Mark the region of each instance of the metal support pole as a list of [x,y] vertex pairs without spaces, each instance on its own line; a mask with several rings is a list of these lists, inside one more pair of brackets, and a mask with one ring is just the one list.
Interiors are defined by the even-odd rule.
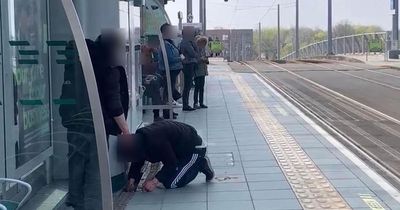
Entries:
[[[180,10],[180,12],[178,12],[178,18],[179,22],[178,23],[178,27],[179,31],[182,31],[183,27],[183,14]],[[143,19],[145,18],[140,18]]]
[[355,38],[356,37],[352,36],[352,54],[355,54]]
[[192,0],[187,0],[187,23],[192,23],[193,21],[193,14],[192,7],[193,9],[192,4]]
[[204,35],[206,35],[206,0],[199,0],[199,12],[200,22],[202,26],[203,34]]
[[299,41],[299,0],[296,0],[296,32],[295,43],[296,51],[295,49],[296,53],[296,59],[300,58],[299,57],[300,42]]
[[261,22],[259,22],[259,32],[258,30],[259,34],[259,44],[258,42],[259,47],[258,45],[259,51],[259,60],[263,59],[262,58],[261,53],[261,41],[262,43],[261,37],[262,39],[261,32]]
[[343,54],[346,55],[346,37],[343,37]]
[[277,60],[280,60],[281,58],[281,47],[280,26],[280,6],[278,3],[277,7],[278,11],[277,24],[277,31],[278,29],[277,34]]
[[328,0],[328,50],[327,54],[329,55],[331,55],[333,54],[332,37],[333,39],[332,32],[332,0]]
[[387,32],[384,37],[385,41],[384,39],[385,44],[384,59],[384,61],[388,61],[389,52],[388,51],[389,48],[388,43],[388,36],[389,38],[388,32]]
[[338,54],[339,50],[338,49],[338,39],[335,39],[335,54]]
[[235,50],[236,56],[236,61],[240,61],[239,54],[239,42],[237,38],[236,41],[236,52]]
[[232,48],[233,50],[232,46],[233,42],[232,44],[232,29],[230,29],[229,40],[229,60],[227,61],[231,62],[232,60]]
[[363,56],[365,52],[365,35],[362,35],[361,44],[361,49]]
[[204,4],[204,0],[199,0],[199,22],[203,28],[204,16],[202,15],[204,15],[203,11],[205,10],[203,10]]
[[393,0],[394,8],[391,8],[395,10],[395,14],[394,12],[392,19],[393,17],[392,24],[392,50],[396,50],[400,47],[398,47],[399,37],[399,28],[398,24],[399,14],[399,0]]
[[243,34],[241,34],[241,61],[245,61],[244,56],[245,58],[244,52],[245,54],[244,49],[244,43],[243,38],[244,40]]
[[203,16],[204,22],[203,21],[204,33],[205,37],[207,34],[207,0],[203,0],[204,2],[203,12]]

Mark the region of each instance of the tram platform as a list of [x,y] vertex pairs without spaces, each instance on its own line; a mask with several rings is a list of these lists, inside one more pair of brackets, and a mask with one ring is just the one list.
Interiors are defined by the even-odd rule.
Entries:
[[255,74],[232,72],[226,63],[214,60],[209,67],[210,74],[207,78],[206,102],[210,109],[180,114],[179,120],[195,126],[201,135],[208,143],[209,156],[216,172],[216,178],[210,183],[205,183],[205,177],[201,175],[192,183],[184,188],[173,190],[158,190],[152,193],[136,192],[125,209],[134,210],[252,210],[268,210],[281,209],[286,210],[309,209],[350,209],[363,210],[400,209],[400,192],[396,189],[338,141],[300,111]]

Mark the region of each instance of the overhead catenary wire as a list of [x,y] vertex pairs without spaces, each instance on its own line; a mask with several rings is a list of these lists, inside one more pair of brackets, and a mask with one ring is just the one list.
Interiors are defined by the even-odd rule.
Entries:
[[274,0],[272,4],[268,9],[264,15],[260,18],[259,22],[261,22],[263,19],[271,10],[276,4],[276,2],[279,0]]
[[[271,10],[275,10],[277,9],[273,7],[277,5],[269,5],[267,6],[254,6],[245,8],[241,8],[237,10],[240,11],[247,10],[260,9],[270,8],[270,12]],[[290,3],[280,4],[282,9],[283,8],[288,8],[293,7],[295,6],[295,2],[288,2]]]
[[232,27],[233,20],[238,10],[237,6],[238,7],[239,0],[237,0],[235,6],[231,19],[229,28],[233,28]]

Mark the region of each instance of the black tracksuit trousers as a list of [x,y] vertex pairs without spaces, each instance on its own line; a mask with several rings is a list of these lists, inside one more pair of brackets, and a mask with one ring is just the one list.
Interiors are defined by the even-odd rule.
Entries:
[[180,188],[185,186],[195,179],[200,171],[202,170],[206,160],[205,161],[206,149],[204,148],[200,149],[195,149],[195,152],[191,155],[181,159],[178,163],[178,166],[175,171],[171,172],[171,174],[167,174],[163,177],[159,177],[159,181],[168,189]]

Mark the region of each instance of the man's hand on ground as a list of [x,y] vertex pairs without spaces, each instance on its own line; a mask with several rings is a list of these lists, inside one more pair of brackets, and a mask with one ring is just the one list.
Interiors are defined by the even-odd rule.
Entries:
[[126,191],[128,192],[132,192],[136,191],[137,186],[135,184],[135,180],[133,179],[129,179],[125,188]]
[[143,183],[143,188],[145,192],[150,192],[154,191],[157,187],[157,186],[159,183],[159,182],[155,177],[154,179],[145,181],[144,185]]

